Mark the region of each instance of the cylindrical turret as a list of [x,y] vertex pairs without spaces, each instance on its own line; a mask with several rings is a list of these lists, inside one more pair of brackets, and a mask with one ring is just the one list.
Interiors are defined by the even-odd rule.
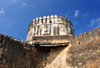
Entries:
[[46,16],[48,17],[44,16],[43,18],[41,17],[34,19],[29,25],[29,27],[27,37],[27,41],[32,40],[32,37],[37,36],[44,36],[47,35],[45,36],[49,35],[48,36],[63,35],[74,35],[75,33],[74,34],[74,29],[71,21],[69,20],[67,19],[69,18],[67,18],[63,16],[63,18],[60,14],[59,16],[55,15],[50,15],[52,16]]

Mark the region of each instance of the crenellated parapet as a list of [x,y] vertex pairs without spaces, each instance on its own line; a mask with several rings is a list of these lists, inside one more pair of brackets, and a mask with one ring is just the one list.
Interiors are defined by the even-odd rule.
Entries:
[[49,36],[58,35],[75,35],[74,29],[71,21],[67,18],[63,16],[59,15],[60,16],[55,15],[51,15],[50,17],[49,15],[47,16],[39,17],[38,19],[38,17],[35,19],[30,23],[28,32],[27,37],[27,41],[33,40],[32,39],[32,37],[38,36],[51,35]]
[[76,36],[72,36],[71,35],[70,40],[71,45],[81,45],[85,44],[94,40],[96,40],[100,38],[100,26],[97,31],[96,27],[95,29],[92,30],[94,31],[89,30],[87,34],[87,32],[82,33],[84,34],[79,34],[79,36],[75,35]]
[[70,26],[71,25],[70,21],[67,19],[69,18],[67,18],[63,16],[63,18],[60,14],[59,16],[55,15],[50,15],[52,16],[47,16],[39,17],[38,19],[38,17],[31,22],[29,26],[30,29],[28,30],[32,29],[33,26],[45,24],[56,23],[66,23],[67,25],[67,22]]
[[27,43],[23,40],[17,39],[10,36],[10,38],[8,35],[4,36],[3,34],[0,34],[0,44],[4,44],[6,42],[4,41],[12,42],[10,41],[18,42],[25,45]]

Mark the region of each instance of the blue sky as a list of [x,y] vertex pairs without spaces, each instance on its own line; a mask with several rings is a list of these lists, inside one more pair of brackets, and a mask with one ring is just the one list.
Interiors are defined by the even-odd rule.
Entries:
[[100,0],[0,0],[0,33],[4,34],[5,35],[12,36],[14,39],[14,37],[18,39],[19,37],[19,39],[23,39],[25,42],[28,30],[29,23],[34,19],[38,17],[41,17],[49,15],[60,15],[64,16],[70,20],[73,24],[76,36],[77,34],[78,36],[81,32],[83,35],[83,32],[88,32],[89,30],[93,30],[94,28],[98,28],[100,25]]

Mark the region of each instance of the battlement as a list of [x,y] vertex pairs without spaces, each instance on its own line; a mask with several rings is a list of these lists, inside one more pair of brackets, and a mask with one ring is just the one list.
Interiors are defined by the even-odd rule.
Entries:
[[55,15],[50,15],[52,16],[45,16],[34,19],[29,25],[29,27],[27,37],[27,41],[32,40],[32,37],[39,36],[50,35],[48,36],[62,35],[75,35],[75,34],[72,22],[69,20],[67,20],[69,19],[65,17],[60,15],[59,16]]
[[82,45],[87,43],[95,39],[96,40],[100,38],[100,26],[97,31],[96,27],[94,30],[93,28],[93,33],[90,29],[90,31],[87,32],[89,33],[85,32],[83,34],[79,34],[79,36],[75,35],[76,36],[71,36],[70,39],[70,43],[73,45]]
[[[87,34],[87,32],[82,33],[84,34],[79,34],[79,36],[75,35],[76,36],[70,35],[64,35],[50,36],[39,36],[31,38],[34,39],[32,41],[32,45],[33,43],[35,47],[35,43],[38,42],[40,42],[38,43],[42,45],[41,46],[45,45],[45,46],[49,44],[50,45],[55,44],[53,46],[61,44],[67,44],[67,46],[70,42],[70,44],[75,46],[76,45],[82,45],[87,43],[95,39],[96,40],[100,38],[100,26],[97,31],[97,29],[93,29],[93,33],[90,29]],[[10,41],[8,42],[13,41],[18,42],[25,45],[26,43],[27,45],[28,41],[27,42],[23,40],[17,39],[10,36],[9,38],[9,36],[5,36],[2,34],[0,34],[0,42],[1,44],[5,42],[3,41]]]
[[10,36],[10,38],[8,35],[4,36],[3,34],[0,34],[0,43],[3,44],[4,44],[5,41],[9,41],[7,42],[13,41],[18,42],[25,45],[27,43],[23,40],[17,39]]
[[[46,16],[37,18],[32,21],[29,25],[29,29],[27,35],[27,39],[26,41],[7,36],[5,36],[2,34],[0,34],[0,68],[3,67],[1,68],[99,68],[100,66],[100,31],[100,27],[97,29],[93,29],[93,31],[89,30],[87,34],[87,32],[82,33],[84,34],[75,35],[74,29],[72,23],[68,18],[60,16],[54,15],[50,15],[52,16]],[[93,67],[93,63],[95,65],[95,67]],[[91,64],[88,66],[89,62]],[[92,63],[90,62],[94,62]],[[90,66],[92,67],[89,67]]]
[[72,22],[67,18],[63,16],[59,15],[60,16],[54,15],[50,15],[52,16],[47,16],[39,17],[38,19],[38,17],[32,21],[29,25],[29,30],[27,31],[30,31],[31,30],[33,26],[45,24],[56,23],[62,23],[66,24],[70,26],[70,24],[73,28]]
[[[36,24],[34,25],[39,24],[47,24],[45,23],[49,24],[51,20],[52,23],[60,23],[58,22],[62,23],[61,22],[63,23],[63,21],[70,21],[64,17],[63,18],[60,14],[59,16],[55,15],[50,15],[52,16],[45,16],[37,18],[33,20],[33,25]],[[58,18],[59,21],[57,21]],[[60,21],[60,19],[61,19],[61,20]]]
[[[99,68],[100,66],[100,61],[98,64],[98,62],[100,58],[100,26],[97,31],[97,29],[93,29],[93,31],[84,32],[83,34],[75,35],[74,33],[74,29],[71,22],[66,18],[61,16],[53,15],[45,17],[47,16],[34,19],[30,24],[29,26],[29,30],[27,35],[27,39],[26,41],[22,40],[7,36],[5,36],[2,34],[0,34],[0,67],[5,68],[41,68],[77,68],[88,68],[86,67],[92,68],[91,64],[93,65],[99,66],[97,67],[93,67],[94,68]],[[90,65],[91,67],[87,66],[88,62],[90,62]],[[92,60],[93,63],[91,63]],[[95,64],[94,63],[95,61]],[[99,65],[96,65],[97,64]]]

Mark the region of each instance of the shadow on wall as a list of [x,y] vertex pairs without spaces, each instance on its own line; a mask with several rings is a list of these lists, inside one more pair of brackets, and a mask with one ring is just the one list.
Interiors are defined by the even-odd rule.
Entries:
[[[63,51],[66,49],[67,46],[57,46],[59,47],[55,47],[49,48],[49,52],[46,51],[44,52],[48,52],[46,54],[46,59],[44,60],[46,64],[47,67],[49,63],[50,66],[48,67],[54,66],[55,64],[55,66],[59,64],[61,64],[62,59],[66,58],[67,57],[62,56],[67,54],[63,54],[67,52],[62,53],[64,52]],[[63,58],[63,57],[64,57],[65,58]]]

